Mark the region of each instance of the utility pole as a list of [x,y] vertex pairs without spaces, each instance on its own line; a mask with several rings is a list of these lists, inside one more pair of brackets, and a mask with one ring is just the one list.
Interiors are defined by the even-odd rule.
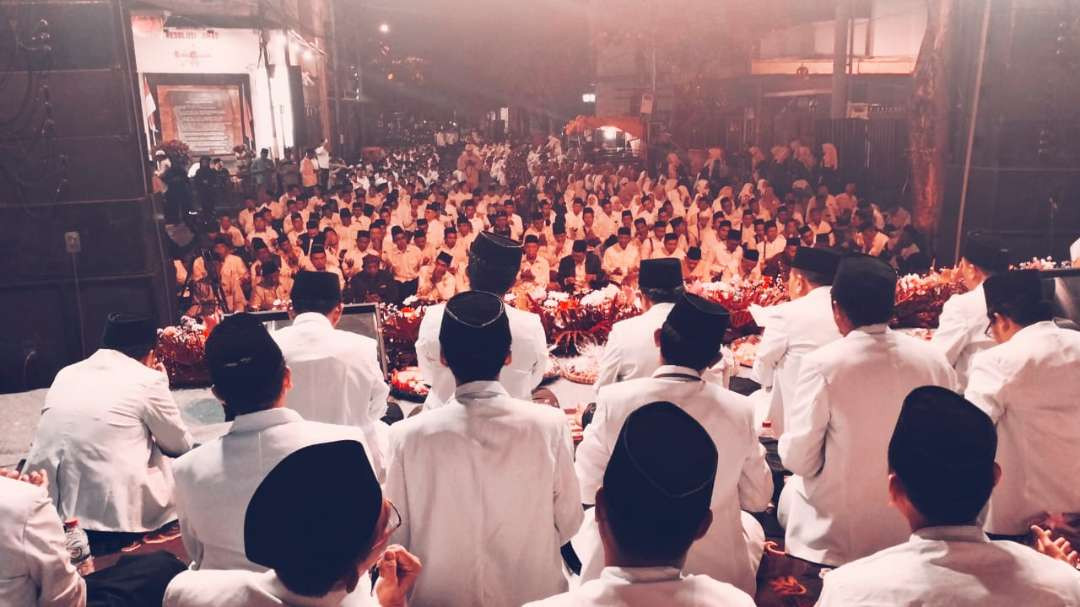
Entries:
[[834,119],[843,118],[847,115],[848,94],[847,75],[848,53],[848,37],[852,11],[851,0],[837,0],[835,11],[834,34],[834,47],[831,106],[830,117]]

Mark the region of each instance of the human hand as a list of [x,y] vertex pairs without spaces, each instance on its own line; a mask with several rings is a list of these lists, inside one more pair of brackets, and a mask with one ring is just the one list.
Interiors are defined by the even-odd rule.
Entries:
[[1050,557],[1064,562],[1074,567],[1080,566],[1080,556],[1072,547],[1070,543],[1063,537],[1054,539],[1050,531],[1043,529],[1037,525],[1033,525],[1030,529],[1035,536],[1036,542],[1035,547],[1037,551]]
[[0,477],[8,478],[14,480],[25,482],[35,486],[42,487],[47,486],[48,482],[47,472],[42,470],[35,471],[28,474],[21,474],[13,470],[4,468],[0,468]]
[[414,585],[422,569],[422,564],[418,558],[399,545],[390,545],[377,563],[379,577],[375,584],[374,591],[381,607],[405,607],[407,596]]

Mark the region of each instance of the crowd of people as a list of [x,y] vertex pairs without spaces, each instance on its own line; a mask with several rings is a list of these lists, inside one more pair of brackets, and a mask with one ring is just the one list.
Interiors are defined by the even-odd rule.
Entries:
[[[1080,510],[1075,394],[1080,390],[1080,333],[1056,321],[1035,270],[1009,271],[1008,252],[989,237],[970,237],[959,269],[970,290],[950,300],[931,342],[890,330],[899,266],[924,253],[903,254],[875,225],[887,217],[849,191],[777,201],[768,181],[735,190],[714,167],[687,187],[676,157],[657,181],[622,170],[591,172],[561,166],[553,150],[488,146],[463,152],[446,192],[430,150],[397,153],[377,168],[356,170],[356,183],[326,199],[314,188],[261,206],[251,199],[235,223],[222,217],[213,255],[196,259],[190,269],[198,286],[218,276],[212,304],[196,292],[194,305],[240,312],[256,301],[288,300],[293,323],[271,334],[253,314],[229,315],[210,332],[205,348],[214,393],[231,424],[224,435],[196,446],[154,355],[155,323],[146,318],[111,315],[99,351],[60,372],[50,390],[25,467],[0,478],[0,528],[19,531],[0,534],[0,603],[7,605],[162,604],[168,607],[223,605],[753,605],[763,555],[779,551],[822,568],[821,605],[1080,605],[1080,558],[1061,532]],[[615,325],[604,353],[594,409],[575,448],[564,412],[531,401],[547,362],[546,338],[537,315],[504,304],[506,294],[539,279],[580,291],[608,281],[636,283],[647,311]],[[336,329],[345,301],[357,299],[358,277],[371,283],[361,301],[392,301],[413,294],[440,302],[427,308],[415,343],[421,372],[432,390],[418,415],[387,425],[388,393],[372,339]],[[720,358],[730,319],[725,307],[687,292],[685,284],[706,258],[704,279],[786,278],[792,301],[769,310],[753,370],[762,390],[739,395],[710,373]],[[130,559],[82,579],[69,561],[61,522],[73,519],[87,532],[92,553],[109,553],[176,520],[190,568],[166,557]],[[536,199],[518,187],[469,183],[499,175],[533,174]],[[778,240],[798,211],[816,233],[802,244]],[[782,547],[767,546],[759,516],[773,509],[783,529]],[[368,226],[354,229],[359,251],[343,249],[338,228],[352,228],[357,206]],[[771,420],[778,462],[770,467],[761,418]],[[760,242],[725,224],[740,211],[739,226],[764,226]],[[270,237],[275,212],[295,222],[294,232]],[[105,589],[119,585],[135,591],[103,604]],[[540,209],[527,224],[514,212],[518,205]],[[540,258],[541,244],[558,247],[552,260]],[[861,227],[851,240],[840,229],[854,221]],[[730,274],[721,252],[740,256]]]
[[835,171],[818,170],[819,160],[800,142],[774,148],[771,160],[752,154],[748,173],[726,164],[724,151],[716,149],[692,178],[679,154],[670,153],[656,171],[581,162],[554,137],[545,146],[470,145],[455,159],[439,158],[449,150],[425,145],[407,149],[345,169],[332,185],[315,179],[288,185],[276,196],[264,188],[245,199],[239,212],[220,211],[210,231],[212,246],[200,256],[174,260],[184,310],[193,312],[263,310],[284,307],[293,275],[305,269],[337,273],[347,301],[399,303],[411,297],[438,303],[470,288],[464,269],[467,249],[479,233],[489,231],[524,243],[526,252],[515,289],[552,289],[581,292],[611,284],[635,286],[642,259],[678,259],[686,282],[755,280],[763,276],[786,280],[797,247],[811,247],[866,253],[883,259],[902,273],[925,271],[932,261],[922,236],[912,225],[910,212],[896,204],[884,209],[859,194],[853,182],[834,192]]

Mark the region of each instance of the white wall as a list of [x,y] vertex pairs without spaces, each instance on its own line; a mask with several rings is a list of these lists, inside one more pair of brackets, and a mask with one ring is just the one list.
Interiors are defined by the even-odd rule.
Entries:
[[[890,57],[916,57],[926,28],[927,9],[925,0],[872,0],[870,19],[856,19],[854,24],[853,47],[855,56]],[[801,24],[769,32],[762,37],[760,59],[826,56],[832,56],[834,41],[834,20]],[[870,47],[868,53],[866,47],[868,26],[870,30]]]
[[[280,30],[271,34],[267,45],[271,63],[278,66],[272,79],[267,78],[265,66],[259,63],[259,31],[246,29],[177,29],[163,30],[151,15],[133,16],[133,37],[137,69],[140,75],[151,73],[197,74],[228,74],[247,75],[249,79],[256,148],[265,147],[275,149],[272,120],[276,121],[277,141],[275,155],[281,156],[285,147],[293,145],[293,133],[292,106],[285,63],[284,37]],[[270,105],[271,92],[274,108]]]

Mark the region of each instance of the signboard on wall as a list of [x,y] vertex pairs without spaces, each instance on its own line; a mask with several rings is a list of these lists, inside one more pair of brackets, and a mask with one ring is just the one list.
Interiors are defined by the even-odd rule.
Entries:
[[178,139],[186,143],[195,155],[231,155],[234,146],[244,144],[240,86],[236,85],[177,85],[159,84],[157,88],[158,106],[160,114],[162,136],[164,140]]

